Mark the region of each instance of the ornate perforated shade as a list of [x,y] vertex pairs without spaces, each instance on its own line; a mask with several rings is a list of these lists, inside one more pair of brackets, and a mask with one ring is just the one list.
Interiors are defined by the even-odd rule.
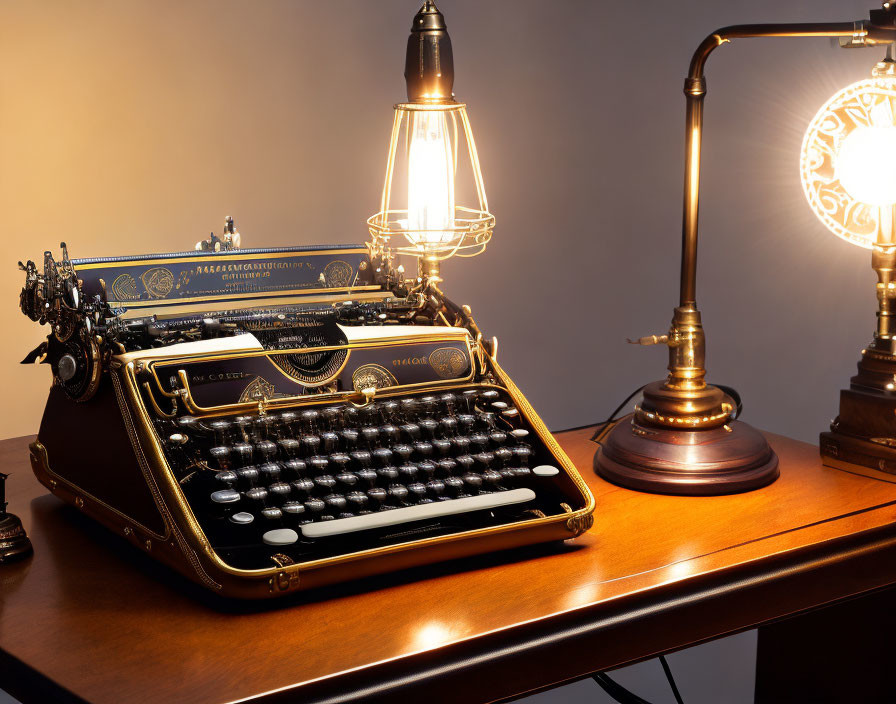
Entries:
[[822,222],[836,235],[852,243],[870,249],[883,240],[891,242],[893,207],[896,202],[896,77],[890,62],[883,62],[876,67],[873,78],[854,83],[835,94],[819,111],[810,124],[803,141],[800,164],[801,179],[806,196],[813,210]]
[[[451,101],[436,103],[406,103],[396,104],[380,210],[368,219],[369,230],[375,241],[389,245],[396,252],[437,260],[455,256],[472,256],[482,252],[491,238],[496,219],[489,211],[477,152],[465,105]],[[465,195],[470,199],[466,204],[457,202]]]

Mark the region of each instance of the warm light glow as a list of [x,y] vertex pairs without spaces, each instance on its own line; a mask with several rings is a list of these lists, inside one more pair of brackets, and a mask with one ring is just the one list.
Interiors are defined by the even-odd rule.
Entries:
[[421,111],[412,113],[409,130],[408,165],[408,240],[418,244],[448,242],[456,236],[453,230],[455,206],[454,188],[455,184],[454,162],[446,115],[444,111]]
[[836,174],[844,188],[855,200],[871,205],[882,207],[896,203],[896,125],[880,126],[858,126],[843,141],[837,156],[836,167]]
[[896,78],[892,75],[877,75],[873,78],[855,83],[836,94],[820,109],[807,130],[801,152],[801,178],[806,196],[814,212],[831,231],[850,242],[868,248],[878,243],[892,241],[892,207],[896,201]]

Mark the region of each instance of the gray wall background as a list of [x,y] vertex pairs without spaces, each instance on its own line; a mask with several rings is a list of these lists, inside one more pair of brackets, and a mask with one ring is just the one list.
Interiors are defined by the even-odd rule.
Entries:
[[[248,246],[364,241],[366,217],[378,207],[393,102],[403,99],[403,51],[416,0],[115,2],[111,0],[22,2],[6,0],[0,4],[0,321],[6,341],[0,352],[0,377],[10,402],[0,414],[2,437],[35,433],[49,377],[47,369],[16,364],[46,333],[18,313],[16,259],[35,258],[65,238],[75,257],[186,249],[233,214]],[[870,0],[727,1],[519,0],[514,2],[441,0],[455,49],[458,98],[468,103],[492,210],[499,226],[485,255],[444,265],[447,293],[472,308],[483,330],[501,340],[500,360],[553,429],[599,421],[633,388],[664,375],[665,351],[627,347],[624,338],[665,332],[677,298],[683,157],[683,77],[691,52],[704,35],[718,26],[743,22],[852,20],[866,15]],[[812,443],[836,412],[838,396],[873,329],[875,303],[869,254],[830,235],[808,209],[796,170],[803,130],[822,103],[845,84],[866,77],[882,50],[841,51],[825,40],[743,40],[721,48],[709,62],[698,297],[707,330],[709,379],[735,386],[744,396],[746,421]],[[694,668],[709,689],[688,701],[743,701],[748,692],[712,663],[712,652],[751,675],[753,639],[749,635],[703,648]],[[585,683],[538,701],[588,701],[594,694]],[[648,687],[661,686],[647,663],[634,672]]]

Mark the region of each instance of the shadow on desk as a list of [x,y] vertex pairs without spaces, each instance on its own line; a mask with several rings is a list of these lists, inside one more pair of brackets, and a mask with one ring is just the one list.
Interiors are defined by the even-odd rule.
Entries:
[[[521,562],[532,559],[573,553],[585,547],[571,542],[557,542],[517,548],[411,568],[318,588],[268,600],[246,601],[226,598],[199,586],[173,570],[142,553],[125,540],[52,495],[45,495],[31,500],[33,524],[43,531],[68,534],[68,542],[45,540],[45,546],[55,565],[54,574],[65,575],[78,571],[83,576],[70,582],[70,588],[82,594],[85,587],[83,573],[90,570],[94,561],[107,574],[128,571],[142,576],[169,592],[166,596],[159,594],[160,598],[172,599],[171,592],[225,613],[257,613],[358,594],[451,574]],[[22,570],[17,581],[21,582],[26,572]]]

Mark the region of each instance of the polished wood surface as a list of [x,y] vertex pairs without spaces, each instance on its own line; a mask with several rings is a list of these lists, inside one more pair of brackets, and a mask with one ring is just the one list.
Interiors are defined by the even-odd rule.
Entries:
[[208,601],[208,595],[44,492],[27,467],[27,437],[0,442],[0,463],[11,475],[7,485],[11,510],[19,514],[35,546],[33,559],[0,568],[0,685],[26,702],[55,698],[98,702],[227,702],[251,697],[266,701],[493,701],[749,627],[896,582],[896,483],[891,475],[864,476],[821,466],[817,447],[768,434],[780,461],[781,479],[753,493],[716,497],[678,497],[641,494],[605,483],[590,470],[594,448],[587,428],[556,436],[596,494],[595,527],[576,542],[521,550],[404,572],[261,604]]

